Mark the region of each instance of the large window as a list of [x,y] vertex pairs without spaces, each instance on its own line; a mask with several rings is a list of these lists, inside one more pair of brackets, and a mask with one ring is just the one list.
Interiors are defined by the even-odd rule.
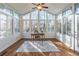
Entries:
[[0,26],[1,24],[0,29],[0,38],[5,38],[6,34],[6,23],[7,25],[6,21],[7,19],[6,15],[2,14],[0,14]]
[[[37,20],[38,18],[38,10],[36,10],[28,14],[31,14],[31,19],[33,20]],[[28,16],[27,15],[27,17],[28,17]]]
[[49,20],[48,23],[48,31],[50,32],[54,31],[54,23],[55,25],[54,20]]
[[11,17],[4,14],[0,14],[0,38],[4,38],[10,35],[11,35],[12,31],[12,28],[11,30],[12,26],[12,18]]
[[7,16],[7,24],[6,24],[7,36],[11,35],[12,33],[12,17],[11,16]]
[[45,20],[45,11],[41,10],[43,11],[39,11],[39,19],[41,20]]
[[20,24],[19,15],[18,14],[14,12],[13,14],[14,16],[13,17],[13,21],[14,33],[16,33],[20,31],[19,28],[20,30]]
[[59,13],[57,16],[57,21],[56,19],[57,26],[56,24],[57,30],[57,34],[56,32],[57,36],[61,39],[59,40],[63,42],[64,41],[63,38],[65,38],[61,35],[63,35],[63,27],[64,25],[62,13]]
[[30,30],[30,25],[29,21],[24,20],[23,22],[24,26],[23,29],[24,27],[24,32],[29,32]]
[[0,39],[2,39],[8,37],[14,33],[19,31],[19,15],[13,11],[8,9],[4,7],[1,9],[0,10]]
[[25,28],[23,28],[25,33],[25,29],[27,29],[29,25],[29,28],[31,28],[31,32],[44,32],[48,31],[49,32],[53,32],[54,30],[54,25],[55,15],[52,14],[44,10],[38,11],[40,10],[34,10],[30,12],[23,16],[24,21],[23,19],[24,23],[25,23],[25,19],[27,23],[28,20],[29,24],[27,27],[27,24],[25,24],[24,25]]
[[[65,9],[62,11],[62,17],[59,16],[59,15],[57,15],[57,20],[56,20],[56,23],[57,23],[57,28],[58,30],[57,31],[59,32],[59,35],[58,35],[61,41],[64,42],[67,46],[69,46],[70,48],[75,49],[76,51],[79,51],[79,31],[78,30],[79,30],[79,4],[74,4],[75,5],[75,9],[70,8],[65,10]],[[74,12],[76,12],[74,13]],[[63,39],[61,40],[61,39]],[[62,20],[61,20],[62,19]],[[62,40],[63,40],[63,41]]]
[[19,23],[19,19],[14,18],[13,20],[14,24],[13,27],[14,25],[14,33],[20,32],[19,31],[19,25],[20,27]]
[[46,22],[43,20],[42,19],[39,23],[39,26],[40,32],[45,32],[46,30]]
[[25,15],[24,14],[23,19],[29,20],[30,18],[30,13],[29,13]]
[[32,28],[31,26],[31,32],[34,33],[38,33],[39,32],[38,27],[38,21],[32,21],[32,26],[31,24]]
[[74,27],[73,23],[74,23],[72,11],[72,8],[69,9],[64,11],[61,12],[63,13],[58,14],[57,17],[57,32],[58,30],[57,34],[61,41],[65,43],[66,44],[68,45],[66,46],[71,46],[72,44],[72,42],[73,38],[72,40],[74,33]]
[[63,19],[63,34],[66,34],[67,30],[67,25],[66,27],[67,22],[67,18],[65,16]]
[[72,27],[73,22],[71,21],[73,21],[72,10],[73,9],[69,9],[63,12],[63,36],[64,38],[63,39],[67,46],[71,46],[71,39],[73,34],[72,33],[72,29],[73,25]]
[[58,14],[57,21],[57,26],[58,24],[57,29],[58,33],[61,33],[62,29],[61,30],[62,24],[62,14]]

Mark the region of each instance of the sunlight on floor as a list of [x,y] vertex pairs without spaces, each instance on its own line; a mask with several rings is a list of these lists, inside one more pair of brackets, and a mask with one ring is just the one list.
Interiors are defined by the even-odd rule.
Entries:
[[17,50],[16,52],[60,52],[60,50],[50,41],[25,41]]

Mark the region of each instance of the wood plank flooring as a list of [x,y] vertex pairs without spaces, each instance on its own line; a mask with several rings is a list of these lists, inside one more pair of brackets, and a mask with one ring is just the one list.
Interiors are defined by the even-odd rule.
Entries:
[[16,51],[19,47],[20,45],[24,43],[24,40],[20,39],[22,40],[20,40],[12,45],[12,46],[9,47],[0,53],[0,56],[15,56],[16,55]]
[[62,52],[31,52],[27,53],[25,52],[23,53],[19,52],[15,54],[18,56],[64,56],[66,55]]
[[64,53],[66,54],[64,55],[73,56],[78,56],[79,54],[79,53],[73,50],[68,47],[62,42],[56,39],[52,40],[53,43]]
[[[74,52],[73,50],[69,49],[66,45],[64,45],[65,44],[56,39],[52,39],[51,41],[52,41],[52,43],[54,43],[58,47],[58,49],[60,49],[61,50],[61,52],[16,52],[16,51],[20,47],[20,45],[22,45],[24,43],[24,41],[27,41],[23,39],[20,40],[17,42],[14,45],[11,46],[2,52],[1,52],[2,55],[1,56],[75,56],[75,55],[79,55],[75,53]],[[3,53],[5,51],[5,53]],[[2,53],[3,53],[3,54]]]

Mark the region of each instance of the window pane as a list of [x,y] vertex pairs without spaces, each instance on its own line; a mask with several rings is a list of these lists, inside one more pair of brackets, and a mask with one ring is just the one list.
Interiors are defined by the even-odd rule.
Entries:
[[57,21],[57,25],[58,31],[57,29],[58,33],[61,33],[62,21],[63,23],[62,18],[62,14],[58,14]]
[[29,32],[30,30],[30,25],[29,21],[24,20],[23,23],[24,24],[23,28],[24,32]]
[[4,8],[2,8],[1,10],[0,8],[0,12],[3,12],[4,13],[12,16],[12,11],[8,9]]
[[39,29],[41,33],[45,32],[46,30],[46,25],[45,21],[41,20],[40,22],[39,20]]
[[15,28],[14,33],[20,32],[19,31],[19,20],[15,18],[14,19],[14,30]]
[[6,16],[2,14],[0,14],[0,26],[1,24],[0,29],[0,37],[1,39],[6,37],[6,23],[7,25],[6,20]]
[[7,26],[6,24],[7,36],[8,36],[12,34],[12,17],[8,16],[7,16]]
[[48,23],[48,31],[50,32],[54,31],[54,21],[53,20],[49,20]]
[[37,21],[38,17],[38,10],[34,10],[36,11],[31,12],[31,19],[36,19]]
[[7,16],[3,14],[1,14],[0,17],[0,19],[5,20],[7,19]]
[[70,37],[71,33],[71,26],[72,28],[71,24],[72,26],[72,21],[73,15],[69,15],[71,16],[68,16],[67,25],[67,33]]
[[67,30],[66,25],[67,18],[64,17],[63,20],[63,34],[66,34],[66,28]]
[[68,15],[72,14],[72,10],[70,9],[68,10],[63,12],[63,16],[66,17],[68,17]]
[[75,7],[75,12],[78,13],[79,13],[79,4],[76,4]]
[[39,19],[45,19],[45,11],[39,11]]
[[29,13],[25,15],[24,14],[23,19],[29,20],[30,18],[30,13]]
[[48,19],[51,20],[56,18],[51,14],[48,13]]
[[19,19],[19,15],[17,13],[13,12],[14,16],[14,18],[15,18]]
[[45,21],[47,18],[47,12],[45,11],[43,12],[45,13],[44,17]]
[[38,33],[39,32],[38,29],[38,21],[32,21],[32,31],[31,29],[32,33]]

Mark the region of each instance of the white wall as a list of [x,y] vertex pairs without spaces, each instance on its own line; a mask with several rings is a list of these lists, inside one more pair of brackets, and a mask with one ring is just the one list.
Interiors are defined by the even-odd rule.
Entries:
[[25,33],[23,33],[23,38],[31,38],[31,33],[29,32]]
[[0,52],[4,50],[13,44],[17,41],[21,39],[21,37],[20,33],[18,33],[13,35],[12,35],[4,39],[0,39]]
[[55,32],[46,32],[45,35],[46,38],[55,38]]
[[[55,32],[46,32],[45,35],[46,38],[55,38]],[[23,38],[31,38],[31,33],[23,33]]]

